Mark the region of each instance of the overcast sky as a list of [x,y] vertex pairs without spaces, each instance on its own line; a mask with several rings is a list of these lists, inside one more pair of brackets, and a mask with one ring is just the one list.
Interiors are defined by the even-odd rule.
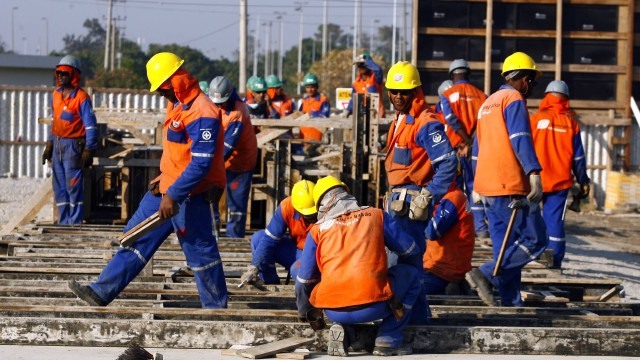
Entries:
[[[239,32],[239,0],[114,0],[113,17],[118,18],[118,26],[122,26],[126,38],[140,42],[144,49],[151,43],[177,43],[199,49],[209,58],[229,57],[238,46]],[[13,45],[15,52],[21,54],[44,54],[48,22],[48,49],[61,51],[63,47],[63,37],[68,34],[86,35],[86,31],[82,25],[86,18],[98,18],[104,26],[108,7],[108,0],[2,0],[0,7],[3,19],[0,23],[0,38],[7,50],[11,50]],[[295,9],[300,0],[248,0],[249,31],[255,31],[258,15],[261,22],[273,21],[272,31],[273,47],[277,46],[279,35],[279,21],[275,12],[284,12],[284,45],[285,49],[297,44],[299,31],[299,13]],[[375,27],[393,24],[393,0],[362,0],[362,32],[370,33],[372,22]],[[355,0],[329,0],[329,22],[337,23],[346,31],[352,31]],[[303,32],[305,37],[311,37],[323,20],[323,0],[303,0],[304,23]],[[402,6],[406,0],[397,0],[397,25],[402,26]],[[265,40],[266,27],[259,29],[261,47]],[[410,37],[411,16],[407,15],[407,36]],[[411,0],[407,0],[407,12],[411,12]]]

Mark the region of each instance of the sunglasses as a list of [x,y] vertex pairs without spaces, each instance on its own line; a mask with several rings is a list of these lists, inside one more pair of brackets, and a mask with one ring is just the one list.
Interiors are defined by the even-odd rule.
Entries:
[[531,78],[530,77],[527,81],[529,85],[529,86],[534,87],[538,86],[537,85],[537,81],[535,79]]
[[70,73],[65,71],[57,71],[55,72],[57,76],[68,76],[66,77],[70,76]]
[[390,94],[395,96],[396,95],[408,96],[412,94],[413,93],[413,89],[390,89],[388,90]]

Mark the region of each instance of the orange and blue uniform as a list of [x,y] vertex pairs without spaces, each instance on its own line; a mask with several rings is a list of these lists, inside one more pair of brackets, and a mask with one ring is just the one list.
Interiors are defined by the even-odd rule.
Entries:
[[245,234],[247,211],[253,173],[257,160],[257,143],[255,131],[251,123],[249,112],[238,96],[234,89],[228,100],[226,109],[222,109],[222,125],[224,129],[224,155],[227,183],[226,190],[229,221],[227,223],[227,237],[243,238]]
[[[456,132],[461,130],[472,139],[474,135],[477,124],[478,112],[483,103],[486,99],[486,95],[480,90],[465,80],[459,80],[454,83],[452,87],[443,91],[440,102],[444,119],[447,124],[447,134],[454,148],[459,146],[464,140]],[[461,175],[457,180],[458,184],[465,192],[469,199],[473,191],[474,176],[470,159],[465,157],[460,157],[460,162],[462,170]],[[480,204],[472,204],[471,208],[473,215],[476,232],[488,233],[488,229],[484,207]]]
[[[532,140],[529,116],[523,95],[509,85],[504,85],[485,101],[480,110],[472,157],[475,168],[474,190],[482,196],[488,220],[493,250],[493,260],[478,267],[482,272],[499,290],[503,306],[522,306],[523,302],[520,295],[520,280],[522,268],[541,254],[547,246],[547,235],[538,204],[528,202],[525,197],[530,191],[529,174],[542,169],[536,155]],[[514,199],[522,199],[524,204],[517,212],[512,233],[504,255],[500,273],[496,278],[492,275],[512,211],[508,204]]]
[[97,123],[90,97],[79,85],[79,73],[70,66],[58,66],[57,70],[69,71],[72,77],[71,81],[74,88],[65,98],[63,91],[64,87],[59,87],[54,90],[52,102],[53,122],[48,138],[53,144],[52,169],[53,175],[52,177],[55,203],[58,209],[60,224],[81,224],[83,219],[83,171],[81,161],[81,156],[84,149],[96,150],[97,146]]
[[252,253],[252,265],[256,266],[259,271],[259,275],[266,284],[279,284],[280,280],[276,273],[275,264],[278,263],[290,270],[293,278],[297,275],[297,270],[300,268],[294,264],[301,254],[311,225],[306,223],[302,215],[294,209],[291,197],[287,197],[280,203],[266,229],[258,231],[251,237]]
[[551,93],[547,93],[539,105],[539,111],[531,116],[531,127],[536,153],[543,169],[541,176],[543,187],[543,205],[542,214],[546,225],[549,238],[548,248],[552,249],[554,254],[554,267],[560,268],[566,249],[564,226],[565,205],[569,190],[573,184],[573,171],[579,184],[588,184],[590,180],[587,175],[586,168],[586,158],[581,138],[579,125],[575,118],[575,114],[570,110],[568,99],[555,96]]
[[273,116],[270,110],[265,101],[258,102],[252,97],[251,91],[247,91],[246,97],[244,100],[244,102],[248,108],[251,117],[261,119],[267,119]]
[[[227,304],[227,292],[222,263],[213,233],[211,207],[204,194],[214,188],[224,188],[226,180],[224,168],[223,149],[224,135],[221,121],[222,113],[199,88],[198,81],[180,68],[169,79],[179,102],[168,104],[163,131],[163,151],[160,164],[161,171],[159,189],[163,196],[170,196],[179,206],[177,214],[127,247],[121,247],[96,280],[90,286],[97,295],[107,303],[112,301],[138,274],[168,236],[175,231],[189,266],[193,272],[203,308],[224,308]],[[125,228],[126,232],[156,212],[160,208],[161,197],[147,192],[141,201],[137,210]]]
[[453,187],[449,191],[436,206],[432,217],[425,231],[425,238],[429,240],[426,251],[423,257],[423,264],[425,272],[423,280],[427,295],[445,294],[445,289],[449,282],[458,282],[464,279],[466,273],[471,270],[471,262],[475,240],[475,234],[473,222],[473,216],[470,212],[466,196],[460,189]]
[[[376,340],[376,346],[398,347],[402,345],[402,331],[407,324],[414,304],[420,291],[419,273],[422,272],[421,253],[416,244],[389,215],[379,209],[369,208],[361,208],[360,210],[344,213],[335,218],[312,226],[309,232],[300,261],[300,270],[296,279],[296,294],[299,316],[305,317],[308,310],[312,307],[323,309],[331,321],[349,324],[372,321],[378,319],[382,319]],[[402,302],[407,312],[403,318],[396,320],[386,302],[393,297]],[[399,254],[399,264],[387,269],[387,257],[384,246]]]
[[[364,76],[358,73],[352,87],[352,92],[360,94],[373,93],[379,94],[379,109],[378,109],[380,116],[383,116],[385,112],[382,94],[383,76],[383,72],[381,67],[371,59],[365,59],[364,66],[372,72],[368,75]],[[351,112],[353,108],[353,99],[351,99],[348,104],[346,109]]]
[[[324,95],[319,93],[314,96],[310,96],[303,99],[300,105],[299,110],[313,117],[317,117],[328,118],[330,115],[330,103],[328,98]],[[309,140],[322,141],[322,132],[316,128],[310,127],[300,127],[300,132],[303,139]]]
[[278,96],[276,94],[276,88],[267,88],[267,95],[269,96],[271,107],[270,111],[271,117],[276,118],[282,118],[286,116],[291,114],[296,109],[296,105],[293,99],[288,98],[285,94]]

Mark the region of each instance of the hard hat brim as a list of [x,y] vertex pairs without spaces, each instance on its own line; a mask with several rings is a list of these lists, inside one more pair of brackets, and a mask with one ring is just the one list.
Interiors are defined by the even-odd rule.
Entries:
[[184,60],[181,60],[169,75],[161,81],[157,83],[153,84],[151,84],[149,92],[154,92],[168,79],[181,67],[184,62]]

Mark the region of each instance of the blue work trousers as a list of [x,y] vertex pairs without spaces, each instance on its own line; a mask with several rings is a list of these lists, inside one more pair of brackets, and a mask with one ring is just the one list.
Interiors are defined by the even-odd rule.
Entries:
[[380,319],[382,320],[379,327],[375,342],[375,346],[380,346],[397,348],[403,345],[403,330],[409,323],[412,311],[415,310],[414,305],[420,293],[420,275],[417,269],[411,265],[403,264],[399,264],[388,269],[389,282],[395,297],[404,304],[405,314],[400,320],[396,319],[386,301],[371,303],[357,310],[351,311],[338,311],[329,309],[325,309],[326,316],[334,322],[345,324],[354,324],[368,322]]
[[58,224],[81,224],[83,219],[83,171],[81,161],[81,155],[84,147],[79,143],[79,139],[71,138],[62,138],[54,136],[53,143],[52,170],[52,179],[55,203],[58,209],[59,217]]
[[267,284],[280,284],[280,279],[276,271],[276,263],[281,265],[291,272],[291,278],[295,280],[300,266],[293,266],[302,254],[302,250],[297,249],[295,242],[290,237],[285,235],[282,239],[276,240],[268,236],[264,230],[260,230],[251,237],[252,259],[252,264],[259,268],[259,277]]
[[[547,246],[548,240],[545,226],[541,214],[539,205],[531,203],[521,196],[498,196],[494,197],[482,197],[489,222],[490,233],[492,241],[493,260],[478,267],[483,273],[500,292],[502,306],[524,306],[520,295],[521,285],[521,271],[526,264],[538,258]],[[494,277],[493,273],[500,251],[512,212],[508,206],[513,199],[522,199],[524,205],[517,210],[516,216],[504,255],[501,264],[498,276]]]
[[424,285],[426,295],[446,295],[446,288],[449,283],[450,282],[430,272],[426,271],[423,274],[422,280]]
[[488,233],[489,231],[487,222],[487,218],[483,204],[474,204],[472,200],[472,194],[474,187],[474,175],[471,160],[465,157],[461,157],[459,158],[462,170],[460,175],[456,177],[456,182],[459,188],[463,190],[471,206],[474,222],[474,226],[476,234],[481,233]]
[[238,238],[244,238],[246,225],[248,202],[251,189],[253,170],[245,172],[238,172],[226,171],[227,186],[226,187],[228,213],[227,232],[227,237]]
[[[175,231],[186,258],[187,264],[193,272],[203,308],[227,308],[227,292],[222,263],[215,238],[212,234],[212,222],[209,204],[202,195],[196,195],[188,198],[180,204],[178,213],[168,221],[146,234],[126,248],[121,247],[103,270],[97,280],[89,286],[104,300],[110,302],[137,276],[167,237]],[[159,209],[161,198],[147,192],[141,201],[137,210],[124,229],[125,232],[132,228],[154,213]]]
[[560,269],[565,255],[566,247],[564,225],[567,200],[569,189],[544,193],[542,200],[543,204],[542,211],[542,215],[548,232],[549,240],[548,248],[553,250],[553,268]]

